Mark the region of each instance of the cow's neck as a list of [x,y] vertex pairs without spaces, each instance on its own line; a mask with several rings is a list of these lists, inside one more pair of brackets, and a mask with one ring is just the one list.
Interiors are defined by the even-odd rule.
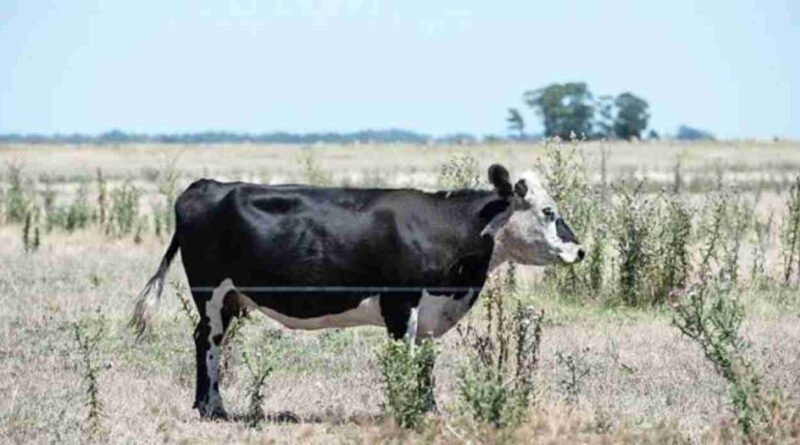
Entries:
[[486,219],[478,217],[488,208],[497,208],[498,197],[492,192],[483,192],[479,199],[474,201],[467,207],[462,220],[463,222],[472,221],[460,237],[460,244],[457,255],[459,260],[466,257],[479,258],[480,265],[476,265],[478,269],[482,270],[484,277],[506,259],[505,252],[497,253],[497,234],[494,230],[487,232],[498,220],[504,218],[505,210],[500,206],[501,211],[490,218]]
[[494,240],[493,249],[488,268],[488,273],[491,273],[505,262],[514,260],[514,256],[512,251],[508,247],[510,243],[507,239],[508,235],[506,231],[500,230],[493,236]]

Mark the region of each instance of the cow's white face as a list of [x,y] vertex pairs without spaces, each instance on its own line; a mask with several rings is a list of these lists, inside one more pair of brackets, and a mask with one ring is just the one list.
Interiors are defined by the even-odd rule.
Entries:
[[[581,261],[585,255],[585,251],[568,225],[561,217],[556,204],[543,186],[537,175],[531,171],[526,171],[513,187],[512,195],[508,197],[510,204],[506,222],[494,232],[497,261],[511,260],[522,264],[537,265],[546,265],[559,263],[570,264]],[[498,190],[502,189],[495,183]],[[508,176],[505,171],[506,182]]]

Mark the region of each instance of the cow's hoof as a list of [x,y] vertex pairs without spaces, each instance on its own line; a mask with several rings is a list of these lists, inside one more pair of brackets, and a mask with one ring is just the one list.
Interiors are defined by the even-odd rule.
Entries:
[[225,410],[223,409],[214,409],[205,417],[211,420],[227,420],[229,417]]
[[198,404],[196,407],[197,408],[201,418],[205,420],[227,420],[229,417],[227,413],[223,407],[219,406],[210,406]]

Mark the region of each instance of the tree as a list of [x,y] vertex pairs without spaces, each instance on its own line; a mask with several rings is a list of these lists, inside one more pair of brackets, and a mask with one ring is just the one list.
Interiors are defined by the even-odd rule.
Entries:
[[679,140],[713,140],[714,136],[709,132],[684,125],[681,125],[678,129],[677,133],[675,138]]
[[595,122],[596,131],[595,136],[599,138],[613,138],[615,135],[614,131],[615,111],[615,106],[614,97],[610,95],[604,95],[599,97],[595,103],[595,108],[598,115]]
[[508,108],[509,115],[506,120],[508,124],[508,131],[511,132],[516,133],[518,138],[523,141],[524,137],[524,132],[525,124],[523,119],[519,111],[515,108]]
[[618,138],[628,140],[634,138],[641,138],[641,134],[647,127],[650,115],[648,110],[649,106],[647,102],[631,93],[627,92],[618,95],[614,102],[617,110],[616,117],[614,121],[614,133]]
[[526,104],[535,110],[537,114],[543,118],[545,136],[549,137],[558,136],[563,139],[569,139],[573,133],[578,136],[591,136],[594,109],[591,103],[592,96],[585,82],[575,82],[562,84],[554,84],[532,91],[524,92],[524,99]]

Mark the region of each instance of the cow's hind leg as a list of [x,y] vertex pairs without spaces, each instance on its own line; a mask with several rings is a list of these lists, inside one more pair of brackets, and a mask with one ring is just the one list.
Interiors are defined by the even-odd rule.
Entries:
[[226,304],[226,297],[236,297],[236,292],[231,280],[227,279],[210,293],[206,292],[195,293],[195,298],[201,318],[194,332],[197,368],[195,402],[194,406],[203,418],[226,418],[227,414],[224,407],[219,387],[219,369],[221,346],[225,333],[235,312],[232,308],[236,304]]

